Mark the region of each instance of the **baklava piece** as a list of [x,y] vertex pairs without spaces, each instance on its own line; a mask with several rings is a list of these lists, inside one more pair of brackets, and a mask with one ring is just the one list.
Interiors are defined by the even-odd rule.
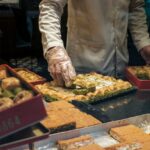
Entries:
[[96,144],[89,144],[91,145],[84,146],[77,149],[73,149],[76,150],[105,150],[105,149]]
[[132,141],[132,139],[136,139],[140,136],[144,135],[144,132],[142,131],[143,130],[133,125],[126,125],[124,126],[119,127],[111,128],[110,133],[111,136],[120,142]]
[[70,150],[79,149],[81,147],[89,145],[94,143],[94,139],[89,135],[84,135],[82,136],[66,140],[58,141],[58,149],[61,150]]
[[13,106],[13,104],[14,104],[12,99],[5,97],[1,98],[0,99],[0,111],[7,109]]
[[7,78],[7,71],[5,69],[1,69],[3,70],[0,70],[0,80]]
[[26,90],[24,90],[20,92],[15,96],[14,101],[16,103],[20,103],[27,100],[31,99],[33,96],[33,95],[30,91]]
[[48,128],[52,128],[60,126],[65,123],[67,124],[69,122],[75,122],[75,128],[81,128],[90,126],[100,124],[101,122],[92,116],[85,113],[76,108],[74,108],[76,107],[68,102],[64,101],[55,101],[57,102],[52,102],[46,105],[47,115],[48,113],[48,118],[43,121],[42,121]]
[[121,143],[113,145],[109,147],[106,147],[105,150],[140,150],[142,148],[142,144],[141,143],[137,143],[125,142],[126,143]]
[[75,106],[68,102],[62,100],[53,102],[47,104],[46,107],[47,111],[52,111],[66,109],[75,108]]
[[65,116],[59,111],[52,111],[48,112],[48,117],[42,121],[41,122],[46,128],[50,129],[51,134],[52,133],[55,133],[69,130],[74,129],[76,128],[76,124],[73,118],[65,118]]
[[18,87],[20,87],[21,84],[19,79],[18,79],[14,77],[10,77],[3,79],[1,83],[1,87],[4,89],[8,90]]

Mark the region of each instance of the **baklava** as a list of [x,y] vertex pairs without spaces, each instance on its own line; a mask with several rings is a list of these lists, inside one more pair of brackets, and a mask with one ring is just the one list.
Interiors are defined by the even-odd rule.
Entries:
[[64,140],[58,141],[58,150],[70,150],[79,149],[81,147],[89,145],[94,143],[94,142],[93,138],[89,135],[84,135],[82,136],[66,140]]

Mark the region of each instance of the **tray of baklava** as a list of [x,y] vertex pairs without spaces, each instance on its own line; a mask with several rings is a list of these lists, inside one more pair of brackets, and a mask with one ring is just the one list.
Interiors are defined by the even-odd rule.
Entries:
[[72,104],[72,103],[61,100],[59,101],[57,101],[49,103],[46,104],[47,118],[41,121],[42,125],[43,125],[50,130],[50,134],[52,134],[60,132],[82,128],[95,125],[100,124],[104,121],[104,114],[103,116],[100,112],[96,112],[96,111],[92,106],[86,109],[84,107],[84,110],[79,108],[75,105]]
[[78,129],[71,131],[67,131],[67,132],[50,135],[48,139],[44,141],[34,143],[35,150],[39,150],[43,148],[41,147],[47,147],[48,150],[150,150],[150,114],[145,114],[143,115],[137,116],[121,120],[111,122],[93,126],[82,129]]
[[54,81],[41,84],[35,85],[35,87],[44,97],[47,102],[55,101],[60,100],[70,101],[74,100],[81,101],[89,103],[93,103],[119,96],[135,91],[137,89],[133,86],[127,81],[123,81],[123,80],[108,76],[104,76],[100,74],[96,73],[89,73],[87,74],[81,74],[77,75],[70,86],[71,87],[58,87],[55,83]]
[[35,90],[33,86],[22,79],[16,74],[12,68],[7,65],[0,65],[0,139],[8,135],[18,131],[22,129],[38,122],[44,118],[45,116],[46,118],[46,112],[43,101],[42,96]]
[[35,85],[35,84],[39,84],[44,82],[47,80],[45,78],[30,70],[26,68],[15,68],[16,73],[22,78],[28,82]]
[[127,67],[126,71],[126,75],[127,79],[140,89],[150,89],[150,66],[129,66],[131,67]]

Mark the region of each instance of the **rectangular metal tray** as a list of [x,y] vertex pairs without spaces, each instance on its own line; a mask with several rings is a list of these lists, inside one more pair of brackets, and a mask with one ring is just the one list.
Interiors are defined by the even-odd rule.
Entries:
[[21,148],[24,145],[33,143],[33,142],[41,140],[47,138],[49,134],[49,130],[45,128],[45,127],[40,124],[37,124],[33,126],[18,132],[0,140],[0,150],[6,150],[12,148],[10,149],[17,147],[17,149]]
[[133,124],[140,127],[143,127],[144,123],[146,126],[147,124],[150,125],[150,114],[146,114],[138,116],[137,116],[121,120],[109,122],[110,123],[105,123],[98,125],[81,129],[78,129],[61,133],[58,133],[53,135],[49,135],[49,138],[45,140],[39,142],[35,142],[34,145],[35,149],[38,150],[42,149],[42,147],[47,147],[43,150],[57,150],[57,148],[56,144],[58,140],[63,140],[72,138],[80,136],[85,134],[89,134],[93,137],[95,142],[103,147],[107,147],[112,145],[118,143],[116,140],[109,136],[108,131],[109,133],[110,128],[116,127],[129,124]]
[[19,79],[20,79],[22,85],[28,89],[32,90],[35,94],[35,96],[29,100],[28,100],[16,105],[16,104],[10,108],[2,111],[0,113],[0,139],[1,139],[9,135],[19,131],[32,125],[36,123],[45,118],[47,114],[46,113],[45,107],[43,102],[42,97],[34,88],[33,86],[22,79],[16,74],[12,68],[7,65],[0,65],[0,68],[4,68],[8,71],[10,75],[18,78]]

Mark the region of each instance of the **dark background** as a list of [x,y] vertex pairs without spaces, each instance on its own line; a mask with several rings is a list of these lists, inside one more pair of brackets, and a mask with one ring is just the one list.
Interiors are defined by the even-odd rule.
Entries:
[[[0,63],[7,63],[12,66],[15,67],[26,67],[36,72],[41,73],[46,70],[47,72],[47,64],[43,57],[43,56],[40,33],[38,27],[38,20],[39,10],[38,6],[40,2],[40,0],[20,0],[19,7],[13,7],[9,5],[1,6],[0,7]],[[130,34],[129,33],[128,40],[128,45],[130,57],[129,65],[142,65],[145,63],[137,51],[134,45],[133,44]],[[64,9],[64,13],[62,19],[62,35],[64,42],[65,44],[66,42],[66,36],[67,30],[66,26],[67,18],[67,5]],[[149,18],[148,21],[149,23]]]

